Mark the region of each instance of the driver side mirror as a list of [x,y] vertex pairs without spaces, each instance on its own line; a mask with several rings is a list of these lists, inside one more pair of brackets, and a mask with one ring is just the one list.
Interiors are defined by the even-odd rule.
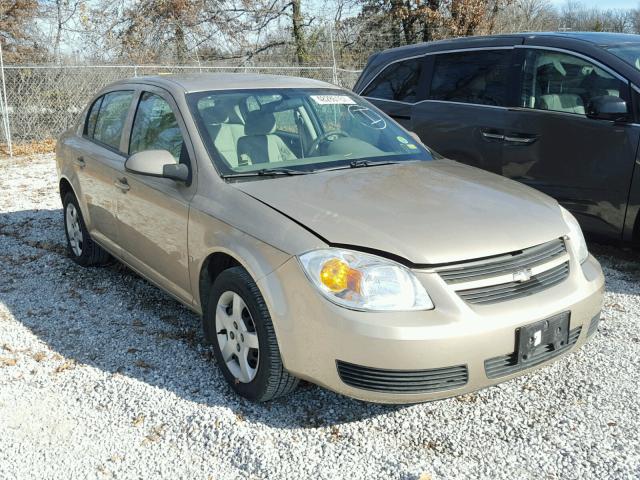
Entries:
[[587,105],[586,113],[587,117],[593,119],[606,120],[618,122],[625,122],[629,120],[629,115],[626,101],[616,96],[605,95],[592,98]]
[[172,154],[166,150],[145,150],[132,155],[125,161],[125,170],[132,173],[143,175],[170,179],[181,182],[186,182],[189,177],[189,170],[186,164],[178,164]]

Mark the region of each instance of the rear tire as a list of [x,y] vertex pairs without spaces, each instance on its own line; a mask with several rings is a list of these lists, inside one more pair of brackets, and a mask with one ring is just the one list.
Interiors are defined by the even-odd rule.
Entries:
[[75,195],[71,192],[67,192],[63,200],[63,207],[64,225],[67,242],[67,249],[71,258],[78,264],[84,267],[106,265],[110,259],[110,255],[96,243],[91,238],[87,229],[79,206]]
[[217,363],[225,378],[234,391],[245,398],[259,402],[267,401],[290,393],[297,387],[299,380],[288,372],[283,365],[278,344],[269,311],[257,286],[246,270],[241,267],[233,267],[221,273],[215,281],[210,293],[203,316],[203,326],[206,340],[212,344]]

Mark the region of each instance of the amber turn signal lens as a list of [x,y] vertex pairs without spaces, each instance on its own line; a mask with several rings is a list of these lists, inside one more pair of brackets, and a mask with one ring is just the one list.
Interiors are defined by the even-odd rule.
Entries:
[[325,262],[320,272],[320,279],[323,285],[335,292],[340,292],[348,289],[356,292],[360,292],[360,286],[361,274],[358,270],[353,269],[345,262],[337,258],[333,258]]

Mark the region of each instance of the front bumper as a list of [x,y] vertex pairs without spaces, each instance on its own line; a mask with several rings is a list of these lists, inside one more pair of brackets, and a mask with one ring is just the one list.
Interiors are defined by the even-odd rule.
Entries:
[[[505,381],[540,367],[579,347],[586,342],[590,324],[600,313],[604,290],[604,279],[599,263],[591,255],[581,266],[571,259],[569,277],[561,283],[531,296],[489,305],[472,305],[465,302],[435,273],[415,272],[428,291],[435,305],[435,310],[415,312],[362,312],[345,309],[328,301],[318,293],[305,276],[296,258],[292,258],[275,271],[258,282],[270,310],[285,366],[292,374],[343,394],[363,400],[384,403],[414,403],[459,395]],[[515,329],[553,316],[563,312],[570,312],[570,330],[576,339],[572,345],[528,368],[506,370],[498,378],[487,372],[484,362],[499,357],[505,358],[515,350]],[[417,371],[441,369],[434,374],[452,373],[458,380],[462,377],[460,367],[466,367],[466,378],[453,387],[412,393],[355,387],[345,382],[344,368],[340,377],[337,364],[347,366],[347,374],[357,375],[352,366],[365,368],[361,374],[375,377],[377,371],[391,370]],[[438,383],[426,380],[427,384],[438,387]]]

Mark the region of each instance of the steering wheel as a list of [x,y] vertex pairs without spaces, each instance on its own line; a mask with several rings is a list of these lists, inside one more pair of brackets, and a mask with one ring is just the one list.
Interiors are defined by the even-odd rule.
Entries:
[[[334,141],[337,137],[349,137],[349,134],[341,130],[335,130],[333,131],[329,131],[322,134],[316,138],[308,148],[308,155],[310,155],[317,150],[318,150],[320,145],[324,142],[330,142]],[[331,138],[335,136],[336,138]]]

